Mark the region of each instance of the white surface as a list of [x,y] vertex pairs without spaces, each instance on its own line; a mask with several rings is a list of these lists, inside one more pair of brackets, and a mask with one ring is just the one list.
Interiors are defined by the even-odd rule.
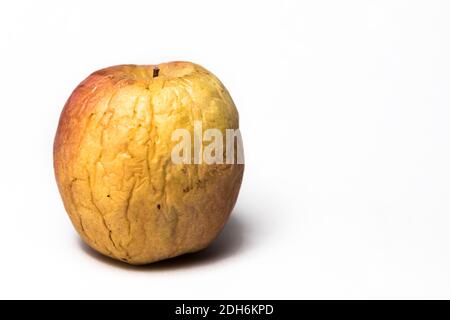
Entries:
[[[289,1],[152,1],[0,1],[0,78],[1,124],[0,193],[2,198],[0,241],[0,298],[399,298],[450,298],[450,3],[442,1]],[[137,269],[96,257],[82,248],[63,208],[52,172],[52,143],[60,111],[73,88],[90,73],[104,66],[126,63],[157,63],[172,60],[190,60],[206,66],[225,83],[239,108],[246,155],[246,173],[234,215],[218,242],[207,253]]]

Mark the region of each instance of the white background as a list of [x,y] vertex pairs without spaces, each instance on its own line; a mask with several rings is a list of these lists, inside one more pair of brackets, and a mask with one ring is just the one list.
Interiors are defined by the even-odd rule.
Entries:
[[[0,298],[146,298],[150,299],[213,298],[450,298],[450,2],[440,1],[125,1],[0,1],[0,200]],[[131,267],[102,258],[83,247],[64,210],[52,172],[52,144],[60,111],[74,87],[90,73],[105,66],[127,63],[150,64],[173,60],[191,60],[213,71],[229,89],[239,110],[246,154],[246,170],[241,193],[231,219],[219,239],[204,253],[143,267]]]

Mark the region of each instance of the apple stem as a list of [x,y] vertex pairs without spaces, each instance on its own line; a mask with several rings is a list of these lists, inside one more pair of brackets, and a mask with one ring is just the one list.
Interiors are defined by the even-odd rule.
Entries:
[[153,78],[154,78],[158,77],[159,73],[159,69],[156,65],[156,67],[154,67],[153,72]]

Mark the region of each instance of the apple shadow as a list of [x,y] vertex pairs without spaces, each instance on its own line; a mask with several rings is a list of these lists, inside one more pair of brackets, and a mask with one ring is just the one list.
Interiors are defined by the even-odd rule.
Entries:
[[232,213],[229,220],[215,241],[207,248],[195,253],[190,253],[146,265],[130,265],[103,255],[92,249],[79,238],[78,243],[82,250],[91,257],[103,263],[116,267],[129,270],[142,271],[165,271],[190,268],[212,264],[224,260],[241,252],[245,247],[244,235],[245,227],[241,217],[236,213]]

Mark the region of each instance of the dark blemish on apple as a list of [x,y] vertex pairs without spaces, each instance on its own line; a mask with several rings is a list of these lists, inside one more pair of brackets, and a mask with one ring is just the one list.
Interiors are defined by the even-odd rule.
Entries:
[[159,204],[157,204],[157,209],[160,210],[161,209],[161,205]]
[[183,192],[186,193],[190,191],[190,187],[187,187],[183,189]]
[[153,72],[153,78],[154,78],[158,77],[159,73],[159,68],[158,67],[154,67]]

